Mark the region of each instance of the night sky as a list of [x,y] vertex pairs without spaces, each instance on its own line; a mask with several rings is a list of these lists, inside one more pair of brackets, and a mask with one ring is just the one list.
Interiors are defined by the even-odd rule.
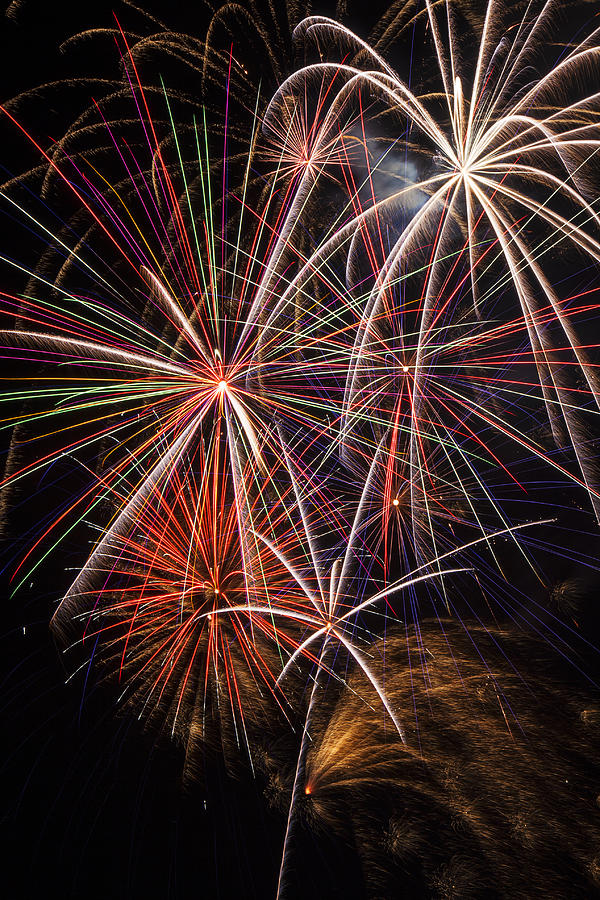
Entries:
[[[528,484],[532,518],[557,518],[538,530],[528,545],[544,577],[529,576],[511,545],[500,543],[498,554],[506,579],[501,603],[488,602],[487,588],[456,589],[451,616],[443,608],[433,616],[427,593],[408,633],[400,603],[386,625],[387,652],[395,664],[386,680],[391,697],[407,714],[411,747],[423,740],[424,758],[391,749],[381,712],[355,698],[370,691],[358,672],[349,672],[350,693],[333,682],[315,727],[321,741],[309,765],[315,787],[301,797],[290,856],[286,898],[392,898],[600,897],[600,695],[600,617],[598,610],[600,535],[586,492],[509,445],[506,458]],[[118,702],[120,687],[91,664],[71,678],[76,661],[64,655],[49,627],[51,617],[89,551],[93,533],[78,530],[13,594],[15,569],[47,520],[85,480],[61,459],[49,472],[36,474],[4,502],[1,525],[2,605],[2,823],[0,891],[7,900],[39,897],[188,900],[275,897],[300,730],[280,727],[262,738],[259,763],[253,774],[244,758],[234,765],[215,748],[196,750],[193,778],[186,775],[186,748]],[[12,113],[45,146],[59,137],[94,97],[94,86],[63,87],[84,73],[116,78],[119,54],[107,40],[91,40],[60,52],[65,39],[89,28],[114,28],[114,13],[125,33],[150,34],[155,27],[132,7],[97,0],[80,6],[24,0],[0,20],[0,92],[2,102],[29,91]],[[33,269],[44,249],[43,240],[4,204],[0,221],[0,254]],[[12,122],[0,119],[0,181],[6,182],[36,166],[39,157]],[[175,31],[203,38],[212,16],[208,6],[153,0],[152,10]],[[543,262],[554,284],[566,283],[571,294],[595,289],[599,270],[558,254]],[[278,79],[239,24],[240,57],[251,67],[249,78],[271,95]],[[388,9],[386,3],[347,3],[343,22],[366,39]],[[430,657],[437,661],[430,698],[407,665],[419,625]],[[155,55],[146,71],[194,91],[189,71]],[[569,33],[592,30],[599,4],[577,3],[570,12]],[[390,45],[388,59],[403,74],[419,43],[405,39]],[[592,309],[581,320],[593,360],[598,363],[598,309]],[[283,78],[295,67],[291,40],[282,25],[277,45]],[[3,264],[0,291],[23,293],[26,277]],[[240,1],[272,29],[281,7]],[[31,376],[31,366],[10,359],[3,376],[6,382]],[[586,411],[587,451],[595,460],[600,432]],[[499,478],[507,510],[518,510],[519,490]],[[66,217],[74,212],[57,190],[44,200]],[[462,13],[466,36],[482,8],[464,3]],[[223,105],[222,87],[204,88],[206,105]],[[600,90],[598,65],[588,67],[586,91]],[[333,4],[317,4],[310,12],[334,15]],[[10,430],[1,431],[3,460],[9,451]],[[336,769],[336,752],[347,757],[346,775]],[[507,690],[505,703],[494,692],[495,677]],[[499,297],[496,315],[507,312],[510,298]],[[512,421],[530,422],[516,403]],[[33,178],[25,187],[33,199],[40,182]],[[20,416],[21,403],[11,400],[11,416]],[[457,660],[462,676],[453,674],[450,659]],[[482,688],[469,695],[469,677]],[[227,32],[215,36],[229,50]],[[38,85],[62,82],[40,93]]]

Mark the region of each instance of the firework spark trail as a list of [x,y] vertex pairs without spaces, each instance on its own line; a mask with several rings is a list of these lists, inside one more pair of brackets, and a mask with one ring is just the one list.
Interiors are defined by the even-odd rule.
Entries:
[[297,805],[299,794],[305,782],[306,757],[308,746],[309,731],[311,724],[311,717],[316,693],[320,686],[319,679],[324,663],[325,652],[327,648],[327,638],[323,645],[323,649],[317,670],[314,678],[305,718],[302,728],[302,733],[293,782],[284,837],[277,885],[276,900],[285,896],[286,879],[290,879],[287,873],[289,866],[289,861],[293,824],[293,818]]

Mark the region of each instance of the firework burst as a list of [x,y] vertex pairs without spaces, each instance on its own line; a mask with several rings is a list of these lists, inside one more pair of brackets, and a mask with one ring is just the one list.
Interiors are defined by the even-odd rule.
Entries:
[[[333,39],[364,55],[364,68],[326,62],[307,65],[288,79],[279,93],[305,93],[307,83],[344,78],[329,106],[327,122],[351,121],[350,103],[360,106],[360,120],[388,116],[398,127],[407,156],[422,170],[424,156],[433,162],[433,172],[383,196],[376,195],[320,249],[322,261],[342,242],[349,244],[349,272],[360,271],[360,260],[372,256],[372,286],[364,299],[346,391],[346,408],[351,412],[343,433],[351,427],[354,407],[361,407],[361,370],[381,335],[382,322],[398,336],[404,330],[393,321],[412,307],[416,311],[412,401],[414,419],[410,447],[414,482],[427,464],[420,445],[431,377],[435,377],[436,356],[431,351],[447,318],[454,321],[457,302],[467,290],[474,317],[486,321],[506,314],[506,295],[516,297],[541,393],[557,446],[570,445],[595,509],[597,502],[596,472],[586,437],[586,423],[599,404],[597,375],[586,344],[577,333],[576,322],[584,322],[596,305],[573,296],[560,296],[547,266],[556,252],[572,254],[575,267],[598,262],[598,217],[595,209],[594,160],[600,146],[596,132],[598,95],[580,88],[590,80],[578,77],[598,63],[594,31],[551,63],[543,60],[546,73],[531,81],[531,59],[540,55],[539,36],[552,23],[554,4],[530,5],[524,18],[506,33],[506,19],[500,3],[488,3],[475,64],[471,68],[461,49],[455,4],[427,5],[426,31],[440,74],[440,89],[416,93],[374,50],[338,23],[317,16],[298,25],[297,36],[323,43]],[[424,198],[405,225],[407,197],[416,191]],[[399,140],[380,129],[380,138],[395,148]],[[398,284],[407,280],[414,286],[398,291]],[[330,140],[329,126],[324,126],[323,142]],[[487,423],[503,431],[502,423]]]

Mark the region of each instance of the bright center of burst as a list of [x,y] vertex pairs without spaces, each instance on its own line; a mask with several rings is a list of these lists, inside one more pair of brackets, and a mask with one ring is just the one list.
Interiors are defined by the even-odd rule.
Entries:
[[217,385],[218,389],[221,393],[223,393],[227,390],[228,386],[228,382],[224,380],[220,380]]
[[398,498],[394,498],[392,501],[392,505],[396,507],[399,506],[399,500]]

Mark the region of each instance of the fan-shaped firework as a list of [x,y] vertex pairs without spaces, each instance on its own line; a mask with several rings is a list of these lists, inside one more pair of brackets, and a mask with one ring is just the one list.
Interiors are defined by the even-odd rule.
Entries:
[[[522,889],[522,861],[527,858],[536,875],[526,890],[532,896],[589,896],[597,884],[597,756],[589,755],[598,721],[595,700],[586,692],[568,692],[551,669],[544,671],[545,647],[509,629],[473,630],[468,636],[456,621],[445,621],[443,634],[436,625],[406,639],[391,633],[374,654],[374,667],[381,673],[385,658],[387,693],[401,705],[415,705],[405,745],[395,740],[374,710],[374,696],[358,673],[327,719],[316,726],[303,783],[302,813],[315,827],[336,829],[355,842],[372,877],[370,896],[391,896],[401,872],[411,872],[415,894],[419,889],[431,896],[477,897],[482,895],[507,896]],[[354,800],[355,794],[367,795],[378,812],[375,823]],[[569,861],[570,872],[554,873],[550,853]],[[533,684],[549,701],[537,704],[530,691]],[[558,720],[563,724],[565,742],[554,740]],[[574,816],[568,822],[559,813],[565,803]],[[453,646],[453,656],[447,653],[446,640]]]

